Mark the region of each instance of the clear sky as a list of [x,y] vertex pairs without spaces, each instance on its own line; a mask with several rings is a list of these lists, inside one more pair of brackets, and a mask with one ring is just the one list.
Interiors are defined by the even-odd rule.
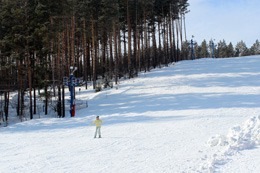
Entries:
[[260,0],[188,0],[190,6],[187,8],[191,11],[186,15],[186,21],[187,39],[190,40],[193,34],[195,40],[200,44],[204,39],[208,42],[213,38],[217,44],[221,40],[225,40],[228,45],[231,41],[234,47],[239,41],[243,40],[246,44],[249,49],[257,39],[260,41]]

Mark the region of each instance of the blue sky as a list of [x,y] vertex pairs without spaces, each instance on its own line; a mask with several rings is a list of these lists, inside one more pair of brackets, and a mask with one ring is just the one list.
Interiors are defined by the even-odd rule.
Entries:
[[217,44],[221,40],[225,39],[226,43],[232,42],[234,47],[239,41],[243,40],[249,49],[257,39],[260,40],[260,0],[188,0],[190,6],[187,8],[191,11],[186,15],[186,21],[187,39],[191,39],[191,36],[194,35],[194,39],[200,44],[204,39],[208,42],[213,38]]

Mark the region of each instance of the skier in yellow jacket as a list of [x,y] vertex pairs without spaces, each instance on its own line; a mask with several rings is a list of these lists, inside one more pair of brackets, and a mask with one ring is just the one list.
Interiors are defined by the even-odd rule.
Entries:
[[97,116],[95,121],[89,125],[97,124],[96,125],[96,129],[94,138],[96,138],[97,132],[99,134],[99,138],[101,138],[101,123],[103,123],[103,121],[99,119],[99,116]]

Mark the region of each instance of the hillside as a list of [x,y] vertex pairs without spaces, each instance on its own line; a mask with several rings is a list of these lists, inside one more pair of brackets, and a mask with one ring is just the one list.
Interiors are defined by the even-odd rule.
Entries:
[[[67,115],[65,119],[53,118],[36,119],[0,128],[0,173],[27,172],[61,173],[68,172],[109,173],[174,172],[260,172],[259,162],[260,158],[260,115],[260,56],[245,57],[220,59],[202,59],[191,61],[182,61],[170,66],[154,70],[148,73],[142,73],[138,78],[121,81],[117,88],[107,89],[97,93],[92,90],[81,90],[80,99],[88,101],[88,108],[76,110],[76,117],[72,118]],[[101,128],[102,134],[102,139],[94,139],[95,126],[88,126],[94,121],[96,116],[100,116],[100,120],[104,121]]]

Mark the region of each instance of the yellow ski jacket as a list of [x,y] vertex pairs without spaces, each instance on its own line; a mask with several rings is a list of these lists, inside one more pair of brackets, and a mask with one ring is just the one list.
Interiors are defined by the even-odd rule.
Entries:
[[92,123],[90,125],[96,124],[96,127],[101,127],[101,123],[103,123],[103,121],[99,119],[100,120],[96,120]]

